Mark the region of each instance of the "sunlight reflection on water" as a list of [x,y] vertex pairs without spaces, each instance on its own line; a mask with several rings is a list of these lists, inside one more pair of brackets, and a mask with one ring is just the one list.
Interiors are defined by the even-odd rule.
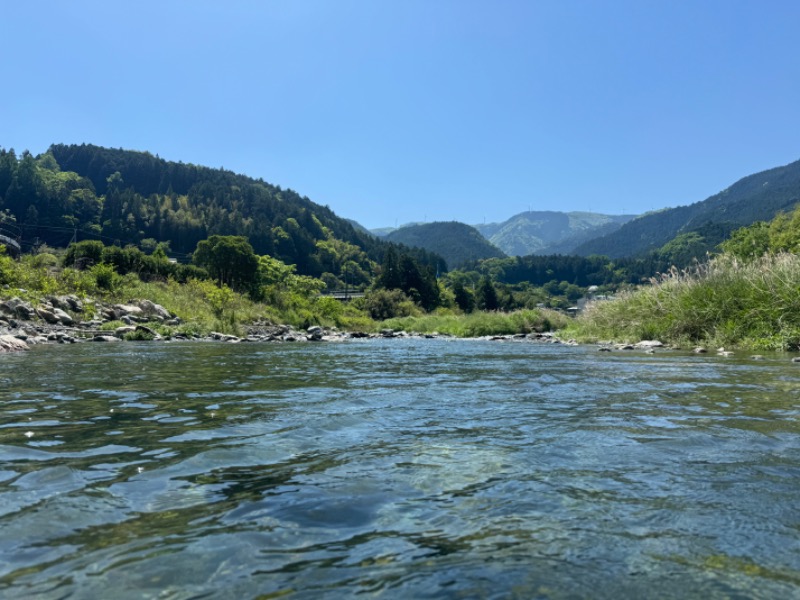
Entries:
[[758,363],[681,354],[598,353],[589,348],[450,340],[391,340],[328,345],[123,344],[110,351],[99,345],[41,349],[0,360],[0,378],[9,381],[9,399],[0,404],[0,596],[45,598],[142,597],[255,597],[261,594],[343,598],[358,592],[377,597],[662,598],[788,597],[800,594],[800,552],[798,548],[800,452],[796,367],[779,355]]

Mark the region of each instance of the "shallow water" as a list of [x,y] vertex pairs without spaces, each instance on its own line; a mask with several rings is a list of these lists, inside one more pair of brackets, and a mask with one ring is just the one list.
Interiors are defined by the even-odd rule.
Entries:
[[125,343],[36,348],[27,354],[0,356],[0,596],[12,598],[347,598],[779,598],[800,597],[800,367],[777,355],[761,361],[680,354],[600,353],[590,348],[458,340],[378,340],[335,344],[263,345]]

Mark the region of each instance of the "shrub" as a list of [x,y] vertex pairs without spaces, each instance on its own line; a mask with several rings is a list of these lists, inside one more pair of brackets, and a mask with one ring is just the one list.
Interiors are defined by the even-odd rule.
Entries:
[[412,301],[401,290],[395,289],[378,289],[371,292],[365,296],[365,309],[372,318],[376,320],[384,320],[393,318],[410,316],[419,312]]

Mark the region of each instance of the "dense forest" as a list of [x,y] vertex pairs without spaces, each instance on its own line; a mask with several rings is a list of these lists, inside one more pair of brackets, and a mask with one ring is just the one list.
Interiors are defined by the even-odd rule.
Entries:
[[[376,268],[391,245],[355,229],[348,221],[293,191],[224,170],[167,161],[151,154],[83,145],[53,145],[45,154],[35,157],[26,151],[19,158],[13,150],[0,150],[0,207],[6,221],[13,221],[19,229],[23,247],[43,243],[59,248],[87,238],[118,246],[134,245],[150,251],[160,243],[166,245],[169,255],[186,260],[201,241],[215,235],[245,236],[258,255],[268,255],[295,266],[300,274],[323,278],[334,288],[346,275],[351,285],[367,285],[374,277]],[[421,264],[443,272],[448,267],[440,257],[421,249],[401,248]]]
[[466,263],[489,258],[502,258],[506,255],[482,236],[478,230],[468,225],[458,222],[434,222],[430,223],[406,226],[391,232],[384,239],[407,246],[423,248],[442,256],[450,268],[458,268]]

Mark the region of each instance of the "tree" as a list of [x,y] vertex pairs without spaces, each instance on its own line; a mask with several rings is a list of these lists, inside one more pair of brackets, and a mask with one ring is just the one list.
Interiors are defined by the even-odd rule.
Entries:
[[101,241],[93,240],[85,240],[80,242],[74,243],[68,247],[63,259],[64,266],[73,266],[78,269],[86,269],[101,263],[105,246]]
[[207,239],[199,242],[193,256],[193,263],[206,268],[210,275],[217,280],[220,286],[226,285],[238,291],[251,290],[256,282],[259,265],[259,260],[252,247],[244,236],[227,236],[213,235]]
[[477,292],[477,305],[481,310],[490,311],[494,311],[498,310],[500,305],[496,290],[490,279],[484,275],[480,281]]
[[454,299],[459,308],[466,313],[469,313],[473,311],[475,307],[475,299],[472,293],[466,289],[462,283],[459,281],[454,284],[453,289]]

